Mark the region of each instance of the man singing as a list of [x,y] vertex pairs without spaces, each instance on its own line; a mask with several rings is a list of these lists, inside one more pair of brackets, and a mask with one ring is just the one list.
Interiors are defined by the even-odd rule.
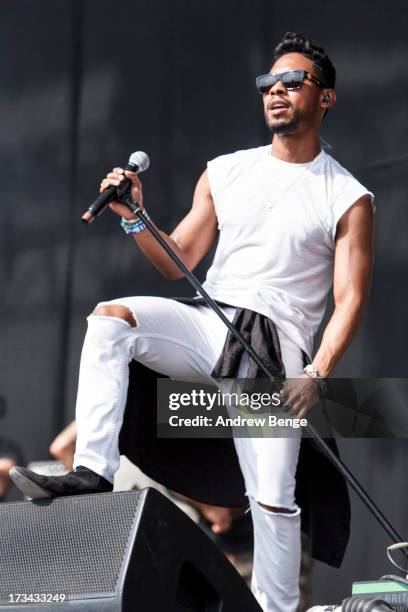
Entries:
[[[203,286],[232,322],[241,309],[265,319],[275,329],[286,377],[302,379],[302,395],[289,382],[284,392],[292,415],[304,416],[317,395],[321,379],[329,376],[355,335],[368,295],[372,269],[373,215],[373,195],[320,147],[320,128],[323,117],[335,105],[335,70],[325,51],[300,34],[287,33],[275,51],[271,71],[257,78],[267,124],[272,133],[272,144],[221,156],[209,162],[196,187],[191,210],[170,235],[160,234],[190,269],[194,269],[220,234],[217,249]],[[212,374],[227,337],[227,329],[212,310],[200,302],[191,305],[170,299],[136,296],[99,304],[90,317],[81,360],[77,405],[78,437],[74,471],[62,477],[43,477],[20,467],[11,469],[12,479],[31,499],[109,491],[119,463],[118,437],[122,423],[128,383],[128,365],[133,358],[161,374],[192,381],[214,382]],[[234,440],[252,513],[255,541],[252,589],[263,610],[270,612],[295,612],[298,606],[300,553],[300,509],[294,500],[300,437],[285,438],[239,438]],[[121,224],[151,262],[168,279],[180,278],[180,271],[140,220],[136,220],[126,206],[115,201],[110,208],[122,218]],[[142,188],[139,177],[116,167],[101,183],[101,191],[120,184],[126,174],[132,181],[132,197],[143,207]],[[333,284],[335,308],[312,360],[313,341],[324,314],[327,295]],[[244,353],[236,374],[242,378],[250,372],[251,365]]]

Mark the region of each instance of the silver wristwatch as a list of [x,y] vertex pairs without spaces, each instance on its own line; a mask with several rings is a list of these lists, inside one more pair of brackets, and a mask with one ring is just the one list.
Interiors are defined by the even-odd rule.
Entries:
[[313,378],[316,383],[320,388],[321,392],[324,394],[327,389],[327,386],[325,380],[321,376],[319,372],[312,364],[307,364],[303,370],[309,377]]

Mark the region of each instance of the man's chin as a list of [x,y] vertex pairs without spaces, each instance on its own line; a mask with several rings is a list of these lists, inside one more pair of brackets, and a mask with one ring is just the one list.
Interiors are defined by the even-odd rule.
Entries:
[[267,122],[267,125],[270,131],[274,134],[287,134],[291,133],[297,129],[297,124],[293,122]]

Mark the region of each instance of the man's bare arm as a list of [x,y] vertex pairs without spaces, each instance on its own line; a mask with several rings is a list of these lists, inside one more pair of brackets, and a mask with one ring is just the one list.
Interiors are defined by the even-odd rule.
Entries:
[[373,263],[373,246],[374,216],[369,196],[365,196],[360,199],[343,215],[338,224],[335,242],[334,274],[333,291],[335,306],[333,313],[325,329],[320,346],[312,363],[323,377],[329,376],[350,343],[358,328],[369,293]]
[[[161,234],[190,270],[194,269],[208,251],[216,238],[217,228],[217,221],[206,169],[200,178],[196,186],[191,209],[169,236],[162,232]],[[163,275],[169,279],[183,278],[183,274],[148,231],[145,231],[134,235],[136,242],[143,252]]]
[[[169,235],[157,228],[161,235],[168,244],[182,260],[189,269],[193,270],[207,252],[215,240],[217,232],[217,221],[208,178],[207,169],[201,176],[196,186],[193,199],[192,208],[177,226],[173,232]],[[133,238],[144,254],[159,271],[162,275],[169,279],[181,278],[183,274],[148,230],[133,234]],[[101,192],[111,185],[118,185],[124,177],[123,169],[117,167],[101,182]],[[138,176],[133,173],[125,172],[132,181],[132,197],[143,207],[142,185]],[[115,202],[109,205],[115,213],[128,219],[135,217],[125,205]]]

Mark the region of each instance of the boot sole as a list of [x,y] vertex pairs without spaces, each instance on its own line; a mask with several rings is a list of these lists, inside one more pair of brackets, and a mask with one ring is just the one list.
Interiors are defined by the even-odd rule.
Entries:
[[22,473],[21,473],[19,469],[14,467],[10,471],[9,475],[11,479],[20,491],[22,491],[24,495],[28,497],[32,500],[45,499],[49,499],[54,497],[54,495],[34,482],[29,478]]

